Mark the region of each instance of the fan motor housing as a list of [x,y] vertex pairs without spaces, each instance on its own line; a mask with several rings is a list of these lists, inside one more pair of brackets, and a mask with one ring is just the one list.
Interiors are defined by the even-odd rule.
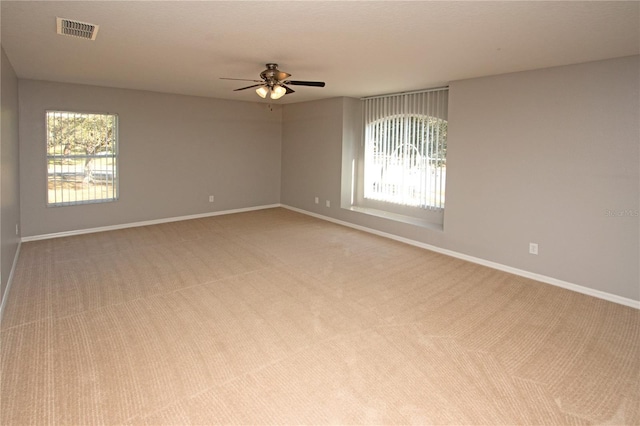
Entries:
[[278,65],[279,64],[271,63],[266,64],[267,69],[260,73],[260,77],[266,81],[270,85],[276,84],[280,81],[290,77],[290,74],[281,71],[277,69]]

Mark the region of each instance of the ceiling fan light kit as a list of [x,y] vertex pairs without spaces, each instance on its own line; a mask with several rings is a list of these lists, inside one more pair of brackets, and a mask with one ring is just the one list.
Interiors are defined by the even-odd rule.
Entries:
[[257,90],[256,88],[256,93],[262,98],[266,98],[266,97],[269,92],[269,91],[268,87],[263,85],[264,86],[260,86]]
[[285,80],[291,76],[291,74],[278,70],[278,65],[274,63],[268,63],[265,70],[260,73],[261,80],[253,80],[233,78],[222,78],[220,79],[233,80],[249,81],[260,84],[257,84],[233,90],[238,91],[257,87],[256,92],[261,98],[265,99],[269,95],[272,100],[280,99],[286,94],[294,93],[295,91],[286,85],[296,85],[316,87],[324,87],[326,83],[317,81],[309,81]]
[[261,85],[257,90],[256,88],[256,92],[262,99],[266,98],[267,94],[270,94],[270,98],[275,100],[280,98],[286,94],[286,89],[280,85],[276,85],[272,87],[268,87],[267,85]]
[[271,99],[278,99],[285,95],[287,90],[283,87],[279,85],[275,85],[272,89],[271,92],[271,96],[270,94]]

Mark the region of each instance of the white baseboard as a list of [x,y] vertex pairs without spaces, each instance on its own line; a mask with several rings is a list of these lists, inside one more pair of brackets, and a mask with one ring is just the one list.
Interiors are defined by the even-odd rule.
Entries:
[[374,229],[358,225],[286,205],[280,205],[284,208],[331,222],[408,244],[443,254],[495,269],[566,289],[594,297],[640,310],[640,301],[638,301],[602,291],[593,289],[539,274],[523,270],[480,258],[453,251],[395,235]]
[[19,256],[21,247],[21,241],[18,241],[18,245],[15,253],[14,258],[10,272],[7,280],[7,284],[3,295],[2,296],[2,300],[0,306],[0,321],[1,323],[4,312],[13,279],[14,274]]
[[20,241],[25,242],[72,236],[100,232],[116,230],[144,226],[187,220],[216,216],[266,209],[280,207],[280,204],[266,205],[213,212],[183,216],[166,218],[115,225],[77,230],[23,237]]

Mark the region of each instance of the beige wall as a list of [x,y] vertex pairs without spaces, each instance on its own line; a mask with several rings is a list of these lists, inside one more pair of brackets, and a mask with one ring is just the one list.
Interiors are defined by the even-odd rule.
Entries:
[[3,300],[9,276],[19,242],[19,236],[16,235],[15,228],[20,219],[19,188],[19,160],[18,115],[18,81],[15,73],[3,49],[0,49],[1,75],[1,86],[0,90],[1,106],[0,169],[0,300]]
[[[454,82],[450,85],[447,201],[442,231],[395,222],[339,208],[340,184],[336,178],[342,168],[343,126],[360,126],[359,120],[353,120],[353,100],[334,100],[286,105],[283,112],[283,134],[282,203],[288,205],[471,256],[634,300],[640,300],[639,252],[640,132],[637,119],[640,115],[639,56]],[[315,194],[332,199],[332,208],[312,203]],[[539,254],[535,256],[528,253],[529,242],[539,243]]]
[[[138,91],[28,80],[19,80],[20,115],[21,197],[23,237],[130,223],[278,203],[280,199],[281,109],[277,106],[272,112],[263,104],[164,94]],[[117,202],[63,207],[46,207],[45,128],[45,113],[47,109],[115,113],[119,114],[120,196]],[[209,195],[216,196],[213,204],[208,202]]]

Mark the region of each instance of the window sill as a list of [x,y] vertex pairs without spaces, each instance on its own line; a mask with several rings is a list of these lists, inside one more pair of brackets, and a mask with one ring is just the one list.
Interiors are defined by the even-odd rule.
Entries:
[[442,224],[434,223],[427,220],[395,213],[393,213],[382,210],[365,207],[351,206],[346,209],[352,211],[377,217],[421,227],[433,230],[440,231],[444,230]]

